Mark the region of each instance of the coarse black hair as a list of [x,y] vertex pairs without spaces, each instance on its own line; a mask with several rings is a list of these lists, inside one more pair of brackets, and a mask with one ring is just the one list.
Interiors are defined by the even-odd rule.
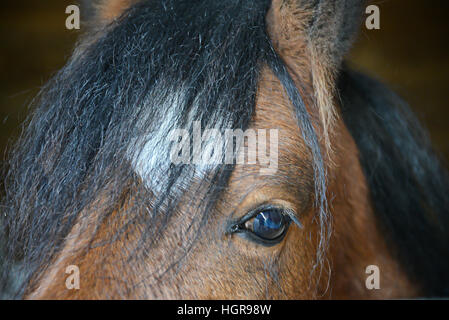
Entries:
[[432,147],[427,133],[422,127],[405,102],[398,96],[378,81],[346,67],[341,74],[338,84],[342,105],[343,118],[358,147],[360,160],[367,179],[378,223],[386,238],[388,247],[398,259],[413,283],[422,290],[421,294],[428,297],[449,297],[449,175]]
[[[271,0],[232,0],[224,1],[181,0],[144,1],[133,6],[109,26],[84,38],[67,64],[42,90],[20,139],[10,157],[6,172],[5,188],[6,196],[1,206],[2,254],[0,291],[7,297],[22,297],[26,287],[37,273],[42,274],[61,248],[73,225],[89,212],[95,212],[99,223],[109,217],[127,192],[132,200],[132,207],[122,213],[131,224],[143,224],[145,251],[154,243],[172,216],[178,200],[200,173],[192,166],[170,164],[167,134],[175,128],[191,128],[193,121],[200,121],[202,128],[237,129],[246,130],[253,116],[259,76],[262,67],[268,65],[281,81],[298,115],[298,124],[313,157],[318,216],[322,229],[320,251],[324,250],[327,241],[326,174],[318,140],[301,97],[282,60],[275,51],[266,30],[265,19]],[[233,166],[218,165],[208,169],[198,195],[202,200],[197,212],[200,227],[206,223],[211,207],[221,191],[225,188]],[[146,154],[146,163],[140,161],[142,152]],[[147,185],[137,182],[141,180],[149,181]]]

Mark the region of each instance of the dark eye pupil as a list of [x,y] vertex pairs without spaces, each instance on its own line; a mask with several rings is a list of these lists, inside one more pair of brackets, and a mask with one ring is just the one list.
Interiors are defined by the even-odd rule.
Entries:
[[259,213],[255,218],[253,224],[253,232],[262,238],[271,240],[276,238],[280,236],[284,232],[286,219],[285,220],[284,215],[277,210],[266,210]]

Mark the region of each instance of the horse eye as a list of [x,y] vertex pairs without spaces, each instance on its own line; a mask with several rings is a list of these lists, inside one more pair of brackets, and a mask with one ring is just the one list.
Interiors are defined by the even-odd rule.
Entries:
[[276,208],[265,208],[256,210],[246,215],[241,222],[234,224],[231,228],[231,233],[239,233],[248,239],[267,246],[272,246],[280,243],[283,239],[288,229],[291,219],[284,213],[282,209]]
[[262,211],[253,219],[252,227],[252,231],[258,236],[264,239],[272,240],[277,238],[283,234],[287,226],[285,217],[279,210],[275,209],[268,210]]

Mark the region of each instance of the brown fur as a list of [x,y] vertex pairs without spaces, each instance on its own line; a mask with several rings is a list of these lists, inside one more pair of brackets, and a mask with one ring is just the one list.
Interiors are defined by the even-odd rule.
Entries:
[[294,73],[306,63],[310,74],[315,99],[312,101],[310,106],[317,109],[322,125],[322,135],[327,154],[331,156],[332,150],[332,146],[330,142],[330,135],[332,135],[332,127],[336,120],[336,112],[333,100],[332,100],[335,90],[334,86],[336,70],[332,63],[325,54],[320,54],[316,47],[322,44],[316,42],[310,35],[309,31],[311,19],[313,18],[313,10],[305,6],[300,6],[299,2],[295,0],[273,0],[272,5],[267,17],[268,31],[277,50],[290,66]]
[[[269,31],[277,50],[286,62],[293,77],[300,89],[313,93],[312,98],[305,101],[311,116],[321,120],[321,128],[316,128],[323,138],[322,145],[333,149],[332,166],[328,157],[330,210],[333,220],[333,234],[326,261],[321,261],[323,268],[315,268],[319,236],[319,227],[314,216],[313,200],[314,194],[311,156],[303,141],[292,107],[279,81],[268,69],[264,70],[260,82],[252,128],[279,129],[279,170],[271,176],[259,175],[259,165],[237,165],[232,175],[228,188],[219,201],[207,225],[207,230],[177,268],[173,268],[164,273],[160,268],[161,262],[169,259],[177,249],[185,247],[184,226],[190,223],[189,205],[181,206],[158,244],[150,254],[131,261],[126,260],[126,254],[135,248],[140,226],[130,226],[131,230],[110,245],[99,245],[89,249],[92,244],[100,244],[127,222],[116,219],[123,216],[116,211],[105,221],[98,221],[94,209],[82,215],[67,239],[64,247],[49,268],[29,286],[27,298],[35,299],[162,298],[205,299],[214,298],[252,299],[275,298],[305,299],[326,298],[395,298],[413,295],[415,290],[395,261],[388,253],[386,245],[376,225],[367,185],[357,155],[357,149],[353,140],[340,118],[335,116],[337,109],[334,105],[333,85],[335,69],[332,63],[316,48],[305,28],[312,13],[295,6],[297,2],[275,0],[267,18]],[[230,216],[238,217],[265,202],[281,204],[295,211],[304,228],[292,224],[283,242],[273,247],[262,247],[235,235],[224,234],[222,226]],[[365,287],[365,268],[373,263],[381,268],[381,290],[368,291]],[[67,290],[65,286],[65,268],[72,264],[79,265],[81,273],[81,290]],[[131,1],[112,1],[102,8],[102,17],[109,19],[118,15]],[[186,202],[195,205],[187,199],[195,199],[194,194],[185,194]],[[126,205],[121,205],[117,210],[126,210]]]
[[[157,267],[162,260],[184,241],[176,236],[180,234],[179,226],[189,212],[185,211],[175,218],[161,243],[144,262],[132,261],[125,263],[124,256],[117,256],[125,248],[130,251],[137,238],[135,231],[132,238],[124,237],[109,246],[101,246],[87,251],[79,250],[90,241],[89,234],[93,234],[93,229],[88,227],[97,224],[95,214],[87,215],[87,220],[79,222],[70,235],[65,248],[28,297],[33,299],[166,298],[186,298],[193,299],[226,298],[250,299],[273,298],[307,299],[320,298],[391,298],[402,297],[414,290],[395,262],[387,252],[385,244],[375,225],[367,188],[357,157],[357,151],[354,143],[341,121],[336,126],[339,133],[334,145],[336,152],[335,165],[331,175],[330,197],[335,199],[332,203],[332,214],[334,218],[334,234],[328,260],[325,265],[323,274],[311,273],[316,261],[318,226],[314,220],[312,204],[313,192],[313,174],[310,167],[310,157],[304,145],[291,108],[278,80],[267,70],[261,80],[253,128],[276,128],[280,129],[279,170],[276,175],[268,177],[257,175],[259,166],[237,165],[227,191],[219,202],[214,218],[207,227],[212,230],[185,259],[181,273],[171,272],[159,278],[154,275],[160,272]],[[218,239],[213,238],[231,211],[238,217],[258,205],[265,202],[281,204],[296,211],[305,228],[291,226],[287,236],[280,245],[270,248],[261,247],[237,236],[223,236]],[[368,291],[364,286],[366,276],[365,269],[370,263],[381,267],[381,291]],[[81,273],[81,290],[66,290],[64,269],[71,264],[79,265]],[[107,221],[103,221],[93,243],[100,243],[108,240],[108,235],[124,223],[115,219],[115,213]],[[269,277],[268,267],[277,268],[278,280]],[[272,117],[273,107],[276,111],[276,117]]]
[[[331,203],[331,208],[334,224],[333,238],[331,242],[330,254],[333,260],[332,269],[333,276],[331,282],[332,291],[330,297],[343,299],[372,298],[400,298],[417,294],[416,290],[406,277],[404,272],[390,254],[386,244],[377,227],[366,181],[358,157],[358,153],[355,143],[343,123],[339,121],[335,128],[338,133],[334,143],[335,155],[335,169],[331,171],[329,191],[329,198],[334,199]],[[368,276],[365,272],[366,266],[375,265],[380,268],[380,284],[381,290],[367,290],[365,286],[365,280]]]
[[142,0],[101,0],[95,5],[96,13],[96,18],[101,21],[105,22],[109,22],[120,16],[123,12],[134,4]]

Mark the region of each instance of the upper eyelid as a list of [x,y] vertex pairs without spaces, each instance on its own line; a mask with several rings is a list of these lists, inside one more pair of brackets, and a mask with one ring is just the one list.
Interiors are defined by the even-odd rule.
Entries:
[[247,213],[242,217],[232,221],[229,226],[228,230],[235,226],[239,226],[244,224],[248,221],[252,219],[260,212],[266,210],[279,210],[284,215],[290,218],[298,227],[303,228],[303,226],[299,220],[294,210],[285,207],[285,206],[268,203],[258,206]]
[[233,222],[236,222],[234,223],[242,224],[255,217],[259,212],[267,210],[279,210],[283,212],[286,210],[282,207],[278,205],[268,204],[262,204],[253,209],[249,211],[242,217]]

